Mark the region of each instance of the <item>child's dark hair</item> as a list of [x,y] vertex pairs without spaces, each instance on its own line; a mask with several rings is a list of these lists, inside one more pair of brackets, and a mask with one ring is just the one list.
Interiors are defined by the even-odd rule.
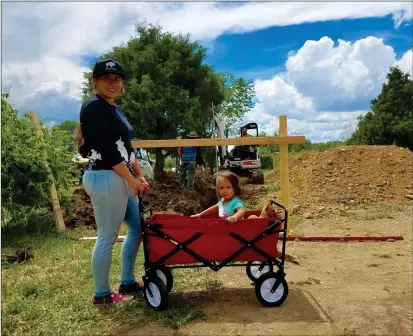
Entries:
[[235,197],[236,196],[240,196],[241,194],[241,189],[239,181],[239,177],[235,174],[231,172],[227,171],[222,171],[224,172],[218,172],[216,176],[216,184],[218,180],[218,178],[224,178],[229,180],[234,190]]

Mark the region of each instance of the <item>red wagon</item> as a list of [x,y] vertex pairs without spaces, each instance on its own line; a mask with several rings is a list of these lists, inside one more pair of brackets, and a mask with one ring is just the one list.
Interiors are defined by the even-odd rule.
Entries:
[[[284,267],[288,212],[286,208],[275,201],[270,201],[284,210],[285,217],[245,219],[231,225],[227,220],[214,216],[198,219],[172,214],[153,214],[150,209],[145,210],[142,200],[140,206],[142,223],[144,223],[142,232],[145,263],[144,261],[145,273],[143,277],[144,285],[144,296],[147,303],[150,307],[161,310],[168,307],[168,294],[173,288],[172,268],[209,267],[215,271],[219,271],[222,267],[233,266],[246,266],[246,272],[250,279],[255,282],[255,292],[258,299],[263,305],[272,307],[281,305],[288,296],[288,286],[285,278]],[[261,211],[247,211],[245,218],[253,214],[259,216]],[[282,243],[280,252],[277,245],[279,241]],[[144,215],[150,211],[150,216]],[[282,238],[278,239],[281,232]]]

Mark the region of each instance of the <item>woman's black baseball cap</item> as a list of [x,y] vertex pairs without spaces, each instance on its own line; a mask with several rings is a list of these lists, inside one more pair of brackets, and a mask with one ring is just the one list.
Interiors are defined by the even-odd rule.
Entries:
[[122,66],[117,61],[110,59],[105,59],[107,60],[102,60],[97,62],[94,67],[93,72],[93,77],[104,74],[108,74],[110,73],[119,75],[123,80],[126,76],[125,72],[123,70]]

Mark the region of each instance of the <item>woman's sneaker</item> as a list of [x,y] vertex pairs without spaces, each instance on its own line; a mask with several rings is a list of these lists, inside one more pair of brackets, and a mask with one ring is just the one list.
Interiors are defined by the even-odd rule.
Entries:
[[93,302],[93,304],[98,305],[104,305],[116,303],[120,303],[126,301],[132,300],[133,298],[133,296],[124,295],[115,293],[111,293],[103,297],[94,297]]
[[143,285],[140,283],[136,282],[130,285],[120,285],[119,288],[119,293],[122,294],[134,294],[143,290]]

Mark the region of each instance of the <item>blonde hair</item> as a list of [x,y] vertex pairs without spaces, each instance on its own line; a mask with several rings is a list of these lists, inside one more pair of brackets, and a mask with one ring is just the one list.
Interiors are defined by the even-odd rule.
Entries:
[[80,122],[79,122],[76,127],[75,132],[75,145],[82,157],[86,157],[87,155],[88,154],[83,151],[85,151],[84,144],[84,140],[81,128],[81,126]]

